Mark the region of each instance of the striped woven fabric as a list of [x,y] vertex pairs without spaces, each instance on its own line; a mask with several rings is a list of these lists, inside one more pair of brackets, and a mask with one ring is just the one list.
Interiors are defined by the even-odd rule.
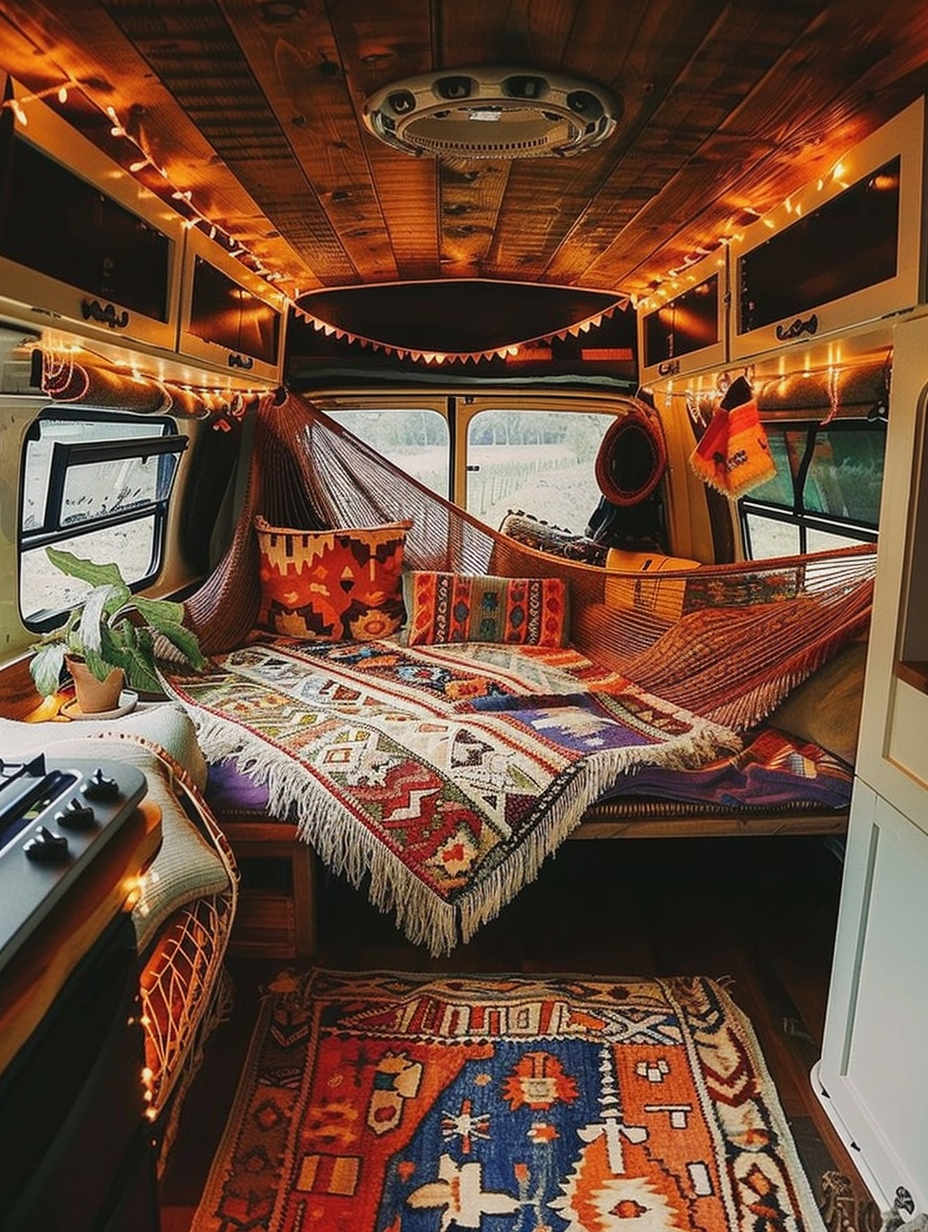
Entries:
[[469,575],[432,571],[410,571],[404,577],[404,593],[407,618],[407,640],[410,645],[441,643],[489,642],[522,645],[560,646],[566,643],[569,631],[568,590],[560,578],[507,578],[484,575]]

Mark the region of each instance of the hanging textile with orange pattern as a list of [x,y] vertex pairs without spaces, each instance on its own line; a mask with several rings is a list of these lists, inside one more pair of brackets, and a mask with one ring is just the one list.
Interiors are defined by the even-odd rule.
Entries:
[[771,455],[766,433],[760,419],[756,400],[746,379],[740,376],[732,384],[716,409],[711,420],[690,457],[690,463],[697,476],[716,490],[732,499],[736,499],[775,476],[776,467]]

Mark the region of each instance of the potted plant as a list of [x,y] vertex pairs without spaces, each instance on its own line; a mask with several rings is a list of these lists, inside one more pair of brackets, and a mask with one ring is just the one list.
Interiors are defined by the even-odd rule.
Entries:
[[98,713],[117,708],[123,687],[146,692],[162,691],[156,667],[155,637],[160,635],[176,648],[195,669],[205,664],[195,633],[183,626],[183,605],[175,601],[145,598],[130,591],[116,563],[100,564],[51,547],[45,549],[50,562],[65,574],[89,582],[92,588],[59,627],[44,634],[35,645],[30,670],[38,692],[47,697],[58,689],[62,670],[66,665],[74,681],[77,704],[83,713]]

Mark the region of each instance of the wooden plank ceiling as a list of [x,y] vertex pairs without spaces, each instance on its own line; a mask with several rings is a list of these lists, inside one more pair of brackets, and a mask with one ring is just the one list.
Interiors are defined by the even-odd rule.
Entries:
[[[921,0],[739,0],[350,0],[0,0],[0,65],[35,93],[71,83],[67,102],[49,99],[126,166],[151,158],[134,172],[154,189],[189,193],[193,217],[241,243],[247,256],[301,290],[437,279],[505,279],[635,295],[832,166],[838,156],[928,88],[928,6]],[[622,104],[617,133],[603,146],[572,158],[463,163],[411,157],[375,141],[360,122],[365,97],[407,75],[485,64],[532,67],[590,78],[611,88]],[[113,136],[109,106],[131,138]]]

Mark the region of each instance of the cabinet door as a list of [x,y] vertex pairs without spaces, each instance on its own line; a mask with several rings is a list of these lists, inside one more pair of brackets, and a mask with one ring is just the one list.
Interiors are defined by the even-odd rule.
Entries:
[[918,1211],[928,1211],[928,867],[928,835],[859,780],[855,785],[822,1058],[816,1074],[820,1097],[879,1203],[890,1208],[900,1185],[908,1191]]

